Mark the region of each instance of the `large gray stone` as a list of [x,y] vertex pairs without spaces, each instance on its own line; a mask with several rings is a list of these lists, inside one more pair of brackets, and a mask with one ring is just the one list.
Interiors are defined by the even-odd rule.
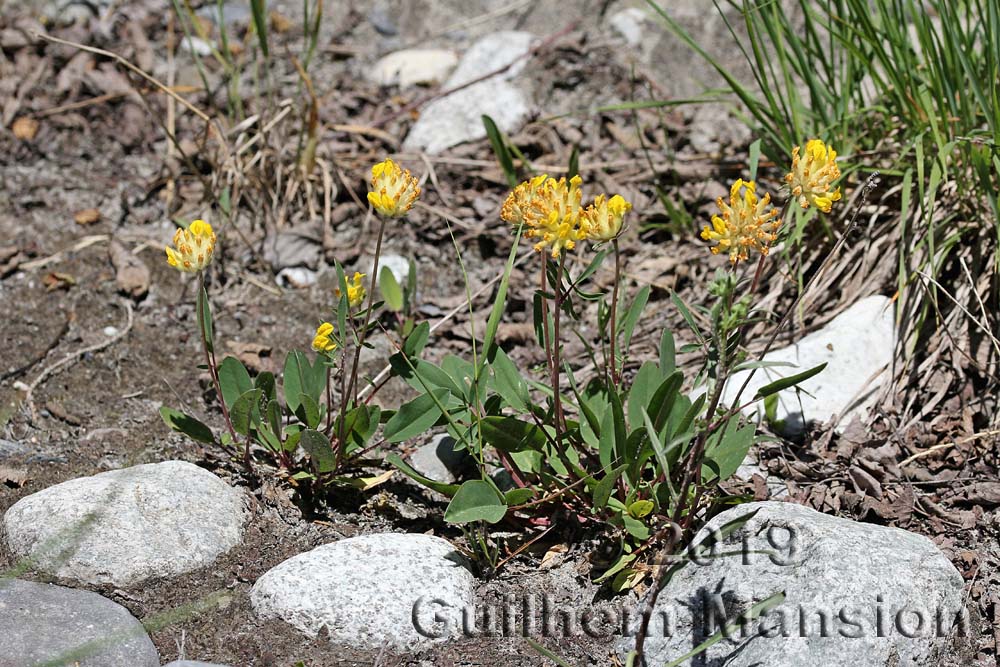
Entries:
[[65,482],[18,500],[2,517],[6,542],[15,557],[29,559],[36,567],[57,576],[92,584],[110,584],[127,587],[153,577],[171,577],[208,565],[239,542],[246,516],[244,496],[213,474],[188,462],[171,461],[141,465]]
[[444,85],[446,90],[477,79],[511,63],[515,63],[503,73],[473,84],[427,105],[405,139],[403,146],[405,150],[416,150],[434,154],[459,144],[484,138],[486,135],[481,116],[485,114],[494,120],[501,131],[508,133],[516,132],[526,119],[531,109],[531,100],[527,93],[510,81],[523,67],[527,59],[522,57],[529,51],[533,37],[530,33],[517,31],[504,31],[489,35],[476,42],[461,59],[455,71]]
[[[891,301],[884,296],[871,296],[858,302],[836,317],[820,330],[806,336],[796,344],[768,353],[763,360],[786,364],[758,369],[740,398],[741,404],[754,396],[759,388],[780,378],[796,374],[824,363],[828,364],[823,371],[800,384],[800,391],[790,388],[779,393],[776,414],[779,429],[787,434],[801,433],[809,422],[824,422],[838,416],[838,428],[845,428],[855,416],[864,419],[876,398],[894,354],[895,342],[894,314]],[[731,405],[750,370],[734,373],[723,392],[723,402]],[[745,414],[761,417],[763,406],[759,402],[745,408]]]
[[453,623],[444,628],[434,621],[435,611],[462,609],[473,605],[473,577],[464,565],[464,560],[446,540],[428,535],[387,533],[356,537],[321,546],[285,561],[263,575],[251,590],[251,602],[257,613],[265,619],[282,619],[307,636],[315,637],[324,629],[331,642],[357,649],[411,650],[453,637],[461,628]]
[[[745,504],[716,516],[696,537],[695,544],[731,520],[758,511],[747,524],[719,543],[715,557],[705,557],[680,569],[659,595],[644,653],[648,665],[662,664],[682,656],[756,603],[784,590],[786,601],[715,645],[686,665],[796,667],[807,665],[848,665],[852,667],[935,666],[956,620],[963,612],[963,579],[956,569],[928,538],[910,532],[828,516],[802,506],[777,502]],[[623,639],[620,649],[625,652],[634,648],[634,634]]]
[[417,448],[410,456],[410,464],[418,472],[428,478],[439,482],[450,483],[455,483],[473,466],[474,461],[467,450],[463,449],[458,451],[454,450],[455,440],[447,434],[438,434],[428,443]]
[[0,667],[33,667],[62,664],[78,667],[157,667],[160,663],[158,653],[141,624],[123,607],[95,593],[46,584],[10,579],[0,579]]

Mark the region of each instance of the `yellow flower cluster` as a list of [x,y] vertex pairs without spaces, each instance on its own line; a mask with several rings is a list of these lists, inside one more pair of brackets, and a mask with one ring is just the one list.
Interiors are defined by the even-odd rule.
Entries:
[[587,236],[589,240],[596,242],[605,242],[613,240],[621,234],[624,217],[632,208],[631,204],[619,195],[614,195],[609,199],[602,193],[596,197],[594,202],[584,212],[587,225]]
[[[367,293],[362,281],[366,274],[355,272],[352,279],[347,281],[347,296],[350,308],[356,308],[361,306],[365,299]],[[337,297],[340,298],[341,294],[339,286],[335,291]]]
[[190,273],[198,273],[211,263],[213,256],[216,240],[216,236],[210,224],[200,219],[192,222],[186,230],[178,228],[173,238],[173,243],[176,249],[169,247],[165,248],[168,264],[183,272]]
[[704,228],[701,234],[701,238],[718,243],[710,249],[714,255],[720,252],[726,252],[733,264],[748,258],[750,249],[754,249],[766,256],[770,245],[778,238],[776,233],[782,222],[778,217],[778,211],[770,206],[770,194],[765,194],[761,199],[757,196],[755,183],[739,179],[732,185],[728,204],[721,196],[717,200],[721,215],[712,216],[712,225]]
[[841,173],[835,161],[836,153],[832,147],[825,144],[822,140],[812,139],[806,143],[804,155],[800,155],[801,150],[799,146],[794,147],[791,172],[785,176],[785,182],[789,185],[791,193],[803,209],[814,206],[825,213],[829,213],[833,203],[841,198],[839,187],[831,191],[832,183],[841,177]]
[[557,179],[540,175],[518,185],[510,194],[501,209],[501,219],[516,226],[523,223],[527,228],[524,234],[526,238],[539,239],[534,247],[537,252],[548,248],[553,258],[559,258],[563,250],[572,250],[578,241],[589,240],[595,243],[609,241],[617,237],[621,232],[625,214],[633,207],[618,194],[609,199],[602,193],[585,210],[582,206],[581,178],[577,175],[567,181],[565,177]]
[[367,196],[368,200],[379,214],[386,218],[397,218],[406,214],[419,196],[421,192],[416,178],[412,176],[409,170],[403,170],[388,157],[386,160],[373,166],[370,191]]
[[333,331],[333,325],[327,322],[323,322],[319,326],[316,331],[312,344],[312,349],[318,352],[329,353],[336,349],[337,345],[329,336]]

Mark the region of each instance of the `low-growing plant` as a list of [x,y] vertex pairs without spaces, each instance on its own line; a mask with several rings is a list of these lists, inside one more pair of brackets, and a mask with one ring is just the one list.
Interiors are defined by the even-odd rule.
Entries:
[[[198,219],[175,233],[174,248],[166,248],[168,262],[180,271],[197,275],[198,287],[196,314],[205,363],[220,403],[226,429],[218,438],[212,429],[194,417],[169,407],[161,407],[161,416],[171,428],[204,443],[217,444],[240,456],[247,470],[252,471],[256,454],[294,482],[347,485],[365,489],[387,476],[366,477],[360,472],[365,461],[360,458],[378,429],[384,413],[372,402],[377,386],[361,398],[360,355],[371,332],[379,325],[373,317],[386,304],[374,301],[374,292],[366,289],[362,272],[348,278],[340,264],[335,265],[338,286],[331,316],[318,324],[312,343],[315,358],[300,350],[290,350],[285,360],[279,396],[277,377],[264,371],[253,377],[239,359],[229,355],[217,364],[211,313],[205,275],[212,260],[216,238],[210,224]],[[414,177],[389,159],[373,167],[369,200],[380,220],[372,274],[377,276],[386,223],[404,217],[421,192]],[[388,293],[389,311],[409,313],[410,298],[383,274],[383,293]],[[389,417],[387,427],[405,419],[406,415]],[[406,294],[412,293],[412,277]]]
[[[752,181],[737,180],[702,236],[730,258],[729,270],[720,270],[708,289],[714,303],[696,314],[675,295],[672,299],[696,338],[684,351],[701,351],[705,363],[694,379],[695,390],[685,393],[685,379],[675,360],[675,339],[669,330],[660,335],[658,358],[634,367],[629,356],[635,330],[650,298],[647,286],[625,297],[618,239],[631,206],[620,196],[598,195],[590,206],[582,206],[582,180],[536,176],[512,189],[500,216],[514,227],[515,240],[481,344],[473,329],[472,359],[448,355],[437,365],[419,357],[428,337],[426,325],[418,326],[391,361],[393,370],[420,394],[398,411],[409,418],[386,424],[385,440],[400,443],[432,427],[442,427],[479,463],[479,478],[448,486],[423,477],[394,454],[387,459],[411,477],[451,498],[444,520],[470,528],[471,542],[490,560],[485,526],[507,518],[545,522],[556,512],[577,523],[606,523],[618,530],[620,552],[600,578],[618,591],[635,585],[649,573],[640,554],[664,543],[674,549],[690,540],[698,522],[720,504],[740,501],[718,492],[719,484],[735,473],[756,438],[755,424],[743,421],[740,410],[822,371],[821,366],[766,386],[744,405],[722,406],[722,390],[733,373],[761,365],[748,359],[743,338],[749,324],[765,316],[753,304],[764,263],[792,203],[828,212],[840,195],[835,151],[815,139],[794,153],[787,181],[790,196],[781,214]],[[544,382],[524,374],[496,342],[496,331],[506,304],[512,268],[521,238],[531,238],[540,259],[533,303],[535,338],[545,354]],[[580,372],[564,359],[565,321],[580,322],[587,304],[596,304],[596,342],[576,331],[592,372]],[[565,258],[581,244],[590,244],[596,252],[583,269],[575,270]],[[593,276],[610,256],[614,262],[614,278],[609,290],[594,284]],[[507,472],[513,484],[503,489],[489,472],[493,461]],[[752,277],[740,274],[752,251],[761,256]]]

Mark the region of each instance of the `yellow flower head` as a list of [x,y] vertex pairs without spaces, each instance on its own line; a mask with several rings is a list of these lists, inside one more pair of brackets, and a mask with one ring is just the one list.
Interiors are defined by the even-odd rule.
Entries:
[[826,213],[830,212],[833,202],[842,198],[839,187],[831,191],[831,184],[840,177],[841,173],[835,161],[836,153],[831,146],[826,145],[822,140],[814,139],[807,142],[804,155],[800,155],[800,146],[793,147],[792,171],[785,176],[785,181],[789,186],[793,197],[797,199],[803,210],[811,205]]
[[576,175],[567,183],[565,178],[556,179],[540,176],[519,185],[511,194],[501,210],[501,218],[513,224],[523,223],[528,227],[524,237],[541,239],[533,246],[537,252],[550,247],[552,258],[559,258],[563,250],[572,250],[578,241],[586,238],[587,223],[582,215],[580,186],[583,180]]
[[312,343],[312,347],[314,351],[328,353],[336,349],[337,345],[329,336],[333,331],[333,325],[327,322],[323,322],[318,327]]
[[406,214],[421,193],[416,178],[412,176],[409,170],[403,170],[388,157],[386,160],[373,166],[372,170],[371,189],[367,196],[368,200],[379,214],[387,218],[397,218]]
[[777,231],[782,221],[777,218],[779,212],[770,205],[770,194],[764,194],[763,198],[758,198],[755,191],[755,183],[739,179],[732,185],[728,205],[721,196],[716,200],[721,214],[712,217],[712,225],[704,228],[700,236],[705,240],[714,241],[718,244],[710,249],[714,255],[723,252],[728,254],[732,263],[748,259],[749,249],[755,249],[765,256],[770,246],[777,238]]
[[501,209],[501,218],[507,222],[516,226],[524,222],[525,213],[530,210],[533,201],[540,188],[548,179],[547,175],[543,174],[522,183],[515,187],[506,200]]
[[[352,280],[347,281],[347,296],[350,308],[356,308],[362,305],[367,295],[367,293],[362,281],[366,274],[355,272],[353,276]],[[339,299],[341,293],[339,286],[336,290],[336,295]]]
[[619,195],[615,195],[608,199],[605,194],[601,194],[595,198],[594,203],[587,207],[583,214],[585,219],[588,239],[596,243],[610,241],[618,237],[622,233],[624,216],[632,209],[632,205]]
[[169,247],[165,248],[168,264],[183,272],[196,273],[202,270],[211,263],[215,246],[216,236],[210,224],[200,219],[192,222],[186,230],[178,228],[173,238],[173,243],[176,249]]

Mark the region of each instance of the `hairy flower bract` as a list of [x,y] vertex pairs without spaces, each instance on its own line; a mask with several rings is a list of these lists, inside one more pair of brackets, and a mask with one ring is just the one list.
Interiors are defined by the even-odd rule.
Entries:
[[748,259],[750,249],[755,249],[766,256],[770,245],[777,239],[777,231],[781,224],[777,210],[770,206],[770,194],[765,194],[761,199],[757,196],[755,182],[738,179],[732,185],[728,204],[721,196],[716,200],[721,213],[712,217],[712,226],[705,226],[701,234],[701,238],[718,243],[710,249],[714,255],[723,252],[728,254],[732,263]]
[[327,322],[323,322],[319,326],[316,331],[312,344],[313,351],[322,352],[330,352],[337,348],[337,344],[329,337],[333,330],[333,325]]
[[602,194],[596,197],[594,203],[587,207],[584,213],[586,224],[587,238],[595,243],[611,241],[622,233],[624,217],[632,208],[631,204],[619,195],[615,195],[608,199],[606,195]]
[[406,214],[419,196],[421,192],[416,178],[412,176],[409,170],[402,170],[392,159],[388,159],[373,166],[370,191],[367,196],[368,200],[379,214],[386,218],[397,218]]
[[803,155],[799,146],[794,146],[791,171],[785,176],[785,181],[789,185],[791,193],[803,209],[813,206],[826,213],[830,212],[833,202],[842,198],[839,187],[831,191],[832,183],[840,178],[841,173],[835,161],[836,153],[832,147],[825,144],[822,140],[813,139],[807,142]]
[[212,260],[216,241],[216,236],[210,224],[199,219],[192,222],[187,229],[178,229],[173,238],[175,248],[165,247],[168,264],[183,272],[190,273],[196,273],[202,270],[210,264]]

